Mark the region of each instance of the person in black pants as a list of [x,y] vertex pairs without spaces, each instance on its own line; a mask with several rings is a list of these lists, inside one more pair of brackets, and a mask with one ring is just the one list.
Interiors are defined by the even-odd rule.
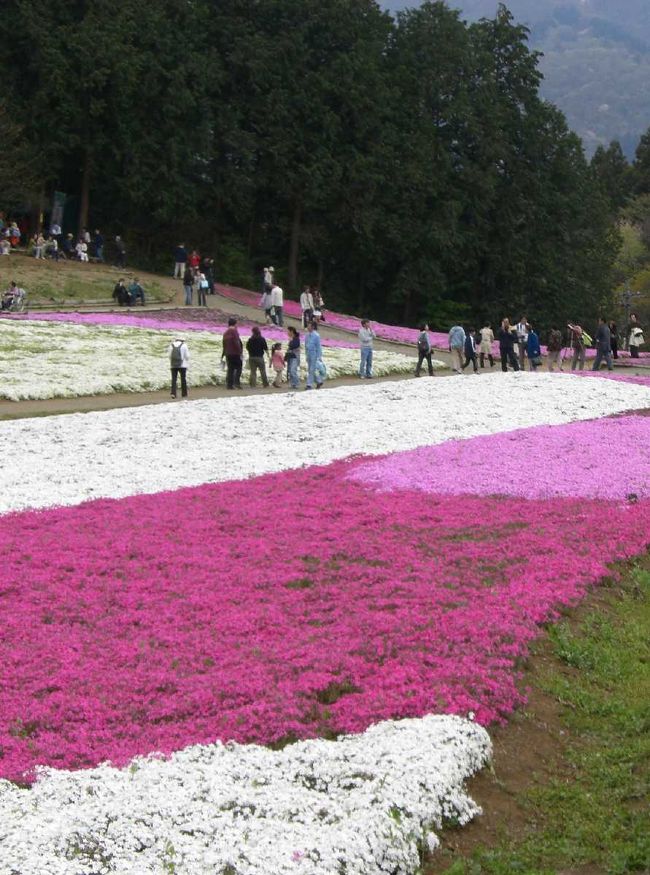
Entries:
[[227,365],[226,382],[227,389],[241,389],[241,376],[243,363],[242,361],[243,345],[237,329],[237,319],[231,316],[228,320],[228,327],[224,333],[223,338],[223,342],[222,361],[225,357]]
[[519,362],[514,352],[514,344],[516,340],[516,335],[510,325],[509,321],[506,317],[502,322],[498,335],[501,361],[501,368],[503,372],[507,372],[509,363],[512,367],[514,371],[520,371]]

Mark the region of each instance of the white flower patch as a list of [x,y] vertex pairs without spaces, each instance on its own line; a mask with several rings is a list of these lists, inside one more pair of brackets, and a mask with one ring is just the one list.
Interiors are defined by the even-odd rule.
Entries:
[[145,875],[172,872],[181,875],[281,875],[288,872],[303,875],[366,875],[414,873],[420,863],[420,848],[434,849],[439,842],[433,831],[447,818],[464,825],[480,811],[464,790],[464,781],[490,761],[491,745],[487,731],[472,722],[451,716],[429,716],[415,720],[390,721],[375,725],[362,734],[334,741],[302,741],[277,752],[259,746],[215,745],[190,747],[166,759],[140,758],[120,771],[107,765],[79,773],[45,769],[29,791],[0,780],[0,875],[87,875],[91,874]]
[[29,508],[75,504],[95,497],[119,497],[241,478],[316,464],[323,464],[355,454],[382,454],[463,438],[545,424],[560,424],[650,406],[650,388],[621,382],[550,374],[517,373],[397,381],[315,391],[192,401],[0,423],[0,441],[12,454],[13,461],[0,469],[0,512]]
[[[139,392],[169,388],[170,381],[169,343],[178,333],[132,327],[33,321],[23,322],[5,320],[0,325],[0,354],[3,364],[0,397],[10,400],[42,399],[123,392]],[[190,352],[189,380],[191,385],[225,384],[225,371],[221,369],[222,336],[213,332],[192,331],[187,341]],[[359,374],[359,350],[326,346],[323,350],[323,359],[332,378]],[[374,353],[373,370],[376,376],[408,373],[414,370],[414,359],[399,353],[380,350]],[[245,341],[250,333],[243,328],[240,334]],[[436,360],[435,367],[444,368],[444,363]]]

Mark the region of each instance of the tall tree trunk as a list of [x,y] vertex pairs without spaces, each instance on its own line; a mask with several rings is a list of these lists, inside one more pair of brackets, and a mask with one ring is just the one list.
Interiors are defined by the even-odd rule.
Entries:
[[292,291],[297,290],[298,284],[298,262],[300,238],[302,214],[302,206],[300,198],[295,199],[291,230],[290,249],[288,271],[289,286]]
[[78,224],[78,232],[88,227],[89,204],[90,198],[90,185],[92,169],[92,162],[90,150],[86,149],[84,157],[84,164],[82,170],[80,201]]

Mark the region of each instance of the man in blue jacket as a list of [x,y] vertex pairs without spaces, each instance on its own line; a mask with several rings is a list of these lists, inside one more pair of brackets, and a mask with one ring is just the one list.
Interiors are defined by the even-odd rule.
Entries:
[[313,384],[315,381],[317,389],[321,388],[322,382],[318,381],[315,375],[316,364],[322,359],[322,349],[320,336],[317,330],[317,323],[313,321],[307,326],[307,332],[304,343],[308,370],[306,390],[313,389]]

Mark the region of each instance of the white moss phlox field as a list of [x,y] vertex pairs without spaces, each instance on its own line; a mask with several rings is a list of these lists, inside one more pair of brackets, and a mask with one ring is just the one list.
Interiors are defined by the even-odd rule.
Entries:
[[[3,376],[0,386],[0,398],[11,400],[43,399],[123,392],[140,392],[168,388],[170,384],[168,345],[177,335],[173,332],[121,326],[82,325],[72,323],[37,321],[21,322],[4,320],[0,325],[0,353],[3,363]],[[214,332],[192,331],[187,341],[190,350],[189,385],[225,384],[225,373],[221,367],[222,336]],[[355,376],[359,369],[359,351],[354,349],[325,346],[323,355],[330,377]],[[397,352],[379,350],[374,353],[373,371],[377,377],[414,371],[414,359]],[[243,327],[241,334],[244,341],[250,333]],[[436,361],[435,368],[444,368],[444,363]]]
[[433,831],[446,817],[465,825],[479,810],[463,789],[464,781],[488,762],[491,752],[489,736],[482,727],[457,717],[429,716],[421,719],[385,722],[335,742],[320,740],[299,742],[278,752],[254,745],[220,744],[190,747],[166,760],[142,757],[121,771],[107,766],[80,772],[45,770],[33,789],[25,790],[0,780],[0,875],[85,875],[109,872],[124,875],[156,875],[165,871],[183,875],[265,875],[300,872],[306,875],[345,872],[349,875],[411,875],[420,863],[419,847],[436,848],[438,841]]

